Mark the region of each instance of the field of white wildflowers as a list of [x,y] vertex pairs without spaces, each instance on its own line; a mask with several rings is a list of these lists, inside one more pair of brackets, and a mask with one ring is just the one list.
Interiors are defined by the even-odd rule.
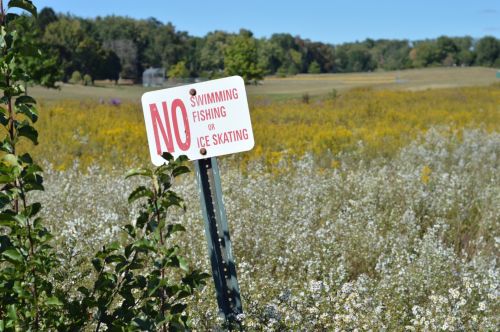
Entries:
[[[245,173],[221,160],[222,183],[245,313],[240,318],[248,331],[338,331],[352,330],[423,331],[500,331],[499,271],[497,261],[500,245],[500,134],[474,130],[454,134],[441,130],[429,130],[427,134],[401,150],[397,157],[364,162],[362,157],[339,156],[340,166],[333,169],[319,169],[310,156],[271,172],[255,161]],[[105,172],[94,166],[82,174],[77,167],[66,171],[54,171],[48,167],[45,174],[47,191],[43,193],[44,213],[55,234],[61,265],[54,277],[70,289],[83,282],[91,271],[90,258],[100,246],[121,236],[120,225],[134,218],[136,208],[127,206],[127,197],[139,180],[124,181],[124,171]],[[187,200],[188,211],[174,213],[171,220],[183,222],[188,231],[177,238],[192,265],[210,272],[196,182],[193,175],[187,175],[177,184],[176,191]],[[216,330],[220,324],[212,279],[195,298],[188,298],[192,325],[197,331]]]

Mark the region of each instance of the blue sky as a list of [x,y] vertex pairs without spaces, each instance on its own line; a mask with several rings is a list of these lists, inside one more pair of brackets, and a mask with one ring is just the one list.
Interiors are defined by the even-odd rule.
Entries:
[[441,35],[482,37],[489,34],[500,39],[500,0],[419,0],[415,1],[395,0],[350,1],[322,0],[297,1],[271,0],[232,1],[226,0],[214,0],[210,1],[192,0],[176,1],[166,0],[162,1],[144,0],[139,1],[125,0],[33,0],[34,4],[40,9],[46,6],[52,7],[56,11],[89,18],[98,16],[117,15],[139,18],[154,17],[163,22],[172,22],[176,28],[195,36],[203,36],[208,32],[216,30],[236,32],[241,28],[250,29],[256,37],[269,37],[272,33],[285,32],[313,40],[336,44],[371,38],[409,39],[414,40],[437,37]]

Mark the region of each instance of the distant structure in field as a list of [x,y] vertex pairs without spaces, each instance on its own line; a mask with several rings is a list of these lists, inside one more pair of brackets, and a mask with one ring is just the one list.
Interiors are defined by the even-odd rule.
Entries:
[[144,88],[145,87],[154,87],[163,86],[165,82],[165,69],[163,68],[154,68],[150,67],[143,72],[142,80]]

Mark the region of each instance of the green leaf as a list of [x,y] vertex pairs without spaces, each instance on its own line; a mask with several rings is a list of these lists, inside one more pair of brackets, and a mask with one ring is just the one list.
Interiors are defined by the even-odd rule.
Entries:
[[189,158],[185,155],[181,155],[176,159],[176,163],[183,163],[189,161]]
[[0,210],[3,210],[5,206],[11,203],[13,199],[12,198],[11,196],[3,192],[0,192]]
[[102,262],[100,259],[96,258],[95,258],[93,259],[92,260],[92,264],[94,268],[97,272],[100,272],[101,271],[103,267]]
[[180,224],[169,224],[167,227],[167,234],[168,236],[174,233],[179,232],[184,232],[186,231],[185,227]]
[[18,158],[16,155],[12,154],[5,154],[2,159],[2,163],[8,166],[19,166],[19,163]]
[[15,102],[16,107],[17,106],[23,104],[36,104],[36,100],[32,97],[31,96],[27,96],[23,95],[23,96],[18,97]]
[[142,270],[144,269],[144,265],[138,262],[134,262],[130,264],[129,264],[128,268],[131,270]]
[[60,299],[54,296],[53,296],[46,299],[45,303],[50,306],[63,306],[64,304]]
[[191,172],[190,171],[189,167],[183,165],[175,168],[172,173],[173,176],[176,177],[183,174],[187,173]]
[[12,226],[16,224],[17,222],[15,218],[16,215],[12,212],[7,211],[7,212],[0,213],[0,226]]
[[90,295],[90,291],[86,288],[82,286],[81,286],[77,288],[77,291],[86,296],[89,296]]
[[168,191],[166,197],[163,198],[160,203],[163,207],[167,209],[172,206],[177,206],[185,210],[185,206],[182,198],[172,191]]
[[32,175],[36,173],[42,173],[43,171],[43,170],[40,166],[36,164],[32,164],[25,168],[24,173],[25,171],[25,176]]
[[154,195],[152,191],[144,186],[139,186],[130,194],[128,198],[128,202],[131,203],[143,197],[153,198]]
[[187,271],[185,272],[189,271],[189,267],[187,261],[182,257],[178,256],[179,266],[182,270]]
[[27,138],[32,141],[34,145],[38,145],[38,133],[35,128],[30,125],[26,123],[22,124],[17,130],[18,134],[18,136],[22,137],[23,136]]
[[[23,163],[32,164],[33,162],[33,160],[30,154],[28,153],[26,153],[24,154],[20,156],[19,157],[19,161],[20,159]],[[35,166],[37,166],[36,164]],[[41,171],[41,168],[40,169]]]
[[133,244],[133,248],[135,249],[139,249],[143,251],[150,251],[148,250],[154,251],[155,249],[155,247],[152,242],[144,238],[137,241]]
[[9,22],[15,21],[20,15],[13,13],[8,13],[6,16],[6,21]]
[[127,234],[133,238],[135,238],[136,234],[135,229],[132,225],[128,224],[123,227],[123,228],[127,233]]
[[25,10],[31,14],[32,16],[37,17],[37,10],[36,6],[33,5],[32,1],[28,0],[10,0],[8,4],[9,9],[10,8],[19,8]]
[[124,252],[126,257],[129,258],[133,251],[133,246],[132,244],[128,244],[125,248],[125,251]]
[[124,256],[120,255],[111,255],[105,258],[105,260],[106,263],[121,263],[127,260],[126,259]]
[[22,105],[18,105],[16,108],[17,113],[22,114],[23,114],[26,116],[34,123],[38,120],[38,113],[37,109],[33,106],[32,105],[20,104]]
[[17,317],[17,309],[15,304],[10,304],[12,305],[8,305],[7,309],[9,319],[15,322],[18,318]]
[[8,153],[12,153],[13,151],[12,143],[8,137],[6,137],[0,144],[0,150],[5,152]]
[[9,237],[10,236],[4,235],[0,235],[0,253],[8,248],[12,246],[12,243]]
[[5,251],[1,254],[4,256],[9,260],[13,262],[23,263],[23,257],[21,253],[15,249],[9,249]]
[[37,174],[28,174],[23,177],[25,189],[26,192],[36,190],[44,191],[43,182],[43,178],[41,175]]
[[38,213],[41,209],[42,205],[38,202],[36,202],[26,207],[26,210],[22,213],[27,217],[32,217]]
[[187,305],[179,303],[177,303],[171,307],[170,312],[173,314],[177,314],[181,313],[186,309]]
[[171,153],[165,152],[163,153],[162,153],[161,157],[164,159],[169,163],[174,160],[174,159],[173,155],[169,154]]
[[16,223],[16,221],[12,218],[4,218],[2,215],[0,218],[0,226],[9,227],[13,227]]
[[0,108],[1,112],[0,113],[0,124],[4,125],[2,126],[7,126],[9,122],[9,118],[7,114],[6,113],[2,108]]
[[20,167],[10,167],[3,165],[0,164],[0,183],[6,183],[6,184],[14,182],[20,173]]
[[151,170],[147,169],[137,168],[138,169],[133,169],[127,172],[126,176],[125,177],[126,179],[131,177],[138,176],[143,176],[151,178],[153,177],[153,174]]
[[137,216],[136,223],[136,227],[140,229],[149,221],[149,217],[150,215],[146,212],[142,211],[138,217]]
[[117,250],[121,247],[119,242],[115,241],[111,243],[106,247],[105,251],[106,250],[108,252],[112,252]]

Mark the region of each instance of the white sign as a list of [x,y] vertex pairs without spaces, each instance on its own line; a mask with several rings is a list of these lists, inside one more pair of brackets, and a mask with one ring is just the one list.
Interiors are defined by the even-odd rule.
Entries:
[[142,104],[150,152],[153,164],[159,166],[166,162],[160,155],[167,151],[175,157],[185,155],[191,160],[195,160],[246,151],[252,149],[254,145],[254,140],[244,82],[240,76],[234,76],[226,78],[145,93],[142,97]]

